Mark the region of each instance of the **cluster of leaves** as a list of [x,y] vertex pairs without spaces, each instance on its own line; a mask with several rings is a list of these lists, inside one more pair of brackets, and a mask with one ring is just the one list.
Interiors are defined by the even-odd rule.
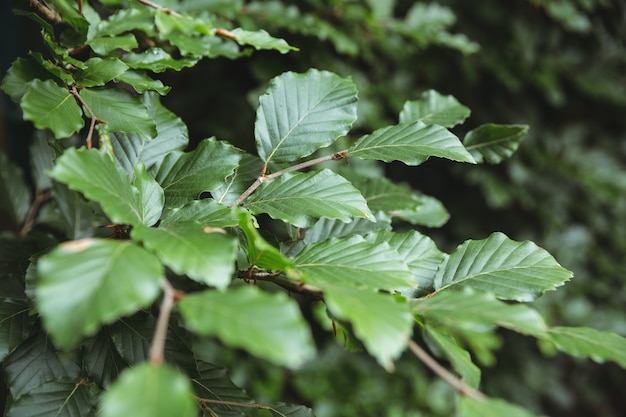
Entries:
[[[98,407],[102,415],[227,415],[268,412],[276,416],[308,416],[313,411],[298,405],[256,403],[232,383],[225,369],[206,361],[202,342],[211,337],[276,365],[296,369],[315,357],[317,351],[310,324],[301,313],[300,303],[315,303],[319,324],[367,350],[388,371],[407,348],[431,367],[432,359],[412,338],[414,331],[463,378],[450,381],[459,390],[458,415],[531,415],[527,411],[479,393],[480,371],[469,352],[485,364],[490,360],[495,329],[502,328],[533,337],[570,355],[613,361],[626,368],[626,341],[617,335],[586,328],[551,327],[526,303],[563,284],[572,276],[549,253],[529,241],[517,242],[498,232],[482,240],[467,240],[447,255],[429,237],[406,225],[440,226],[449,216],[439,201],[380,175],[379,162],[399,161],[414,167],[433,157],[468,163],[498,163],[512,155],[526,133],[527,126],[484,124],[466,134],[462,141],[449,129],[465,121],[470,110],[453,98],[431,90],[404,104],[397,123],[341,143],[357,119],[357,87],[351,80],[326,71],[287,72],[274,78],[258,104],[254,134],[258,157],[214,138],[204,139],[192,151],[184,152],[189,140],[185,124],[161,104],[158,96],[169,89],[147,73],[193,66],[200,58],[242,53],[240,46],[286,52],[293,47],[265,32],[216,28],[210,14],[186,17],[162,6],[149,8],[143,3],[107,15],[85,6],[80,13],[61,0],[54,4],[66,27],[61,34],[39,17],[51,60],[37,53],[15,62],[1,86],[37,128],[50,130],[54,138],[37,140],[31,148],[33,176],[37,193],[33,200],[19,168],[3,156],[3,201],[21,236],[2,236],[3,259],[2,364],[10,394],[6,415],[93,414]],[[87,138],[97,131],[100,149],[69,145],[63,140],[82,129],[88,120]],[[102,226],[108,226],[114,233],[106,238]],[[279,224],[286,231],[269,236]],[[334,161],[348,159],[349,166]]]

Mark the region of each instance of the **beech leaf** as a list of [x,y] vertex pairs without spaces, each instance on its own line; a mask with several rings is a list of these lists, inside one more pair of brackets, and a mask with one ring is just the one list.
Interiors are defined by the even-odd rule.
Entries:
[[407,101],[404,105],[399,117],[400,123],[409,123],[417,121],[423,122],[427,125],[438,125],[450,128],[464,121],[470,114],[470,109],[458,102],[458,100],[450,95],[443,95],[433,90],[428,90],[421,94],[419,99],[414,101]]
[[527,125],[507,125],[485,124],[467,133],[464,139],[464,145],[478,163],[485,162],[492,164],[497,164],[512,156],[527,133],[529,128]]
[[549,329],[548,334],[548,339],[554,343],[559,350],[576,357],[587,357],[597,362],[601,363],[605,361],[613,361],[626,370],[626,338],[614,333],[601,331],[592,328],[580,327],[554,327]]

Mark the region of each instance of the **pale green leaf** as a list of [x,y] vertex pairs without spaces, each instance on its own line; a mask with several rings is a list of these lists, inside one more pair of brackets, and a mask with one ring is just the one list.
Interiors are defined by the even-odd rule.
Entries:
[[437,125],[427,125],[419,121],[381,128],[368,135],[361,137],[349,151],[347,155],[363,159],[380,160],[385,162],[400,161],[408,165],[418,165],[425,162],[430,156],[444,158],[461,162],[475,163],[473,157],[463,146],[459,139],[445,128]]
[[526,409],[497,398],[477,399],[468,396],[464,396],[459,399],[457,416],[460,417],[537,417],[539,416]]
[[189,380],[178,369],[166,364],[160,365],[153,365],[145,363],[132,368],[126,369],[110,388],[101,396],[99,417],[118,417],[122,416],[147,417],[196,417],[198,409],[193,396],[193,391]]
[[254,217],[246,210],[240,210],[239,215],[239,225],[246,238],[246,243],[243,247],[248,259],[250,266],[255,266],[259,268],[274,271],[290,271],[293,267],[293,262],[282,254],[279,249],[272,245],[263,238],[260,233]]
[[90,59],[85,62],[86,68],[83,70],[79,70],[76,76],[76,83],[82,87],[90,87],[101,86],[123,74],[128,68],[128,66],[117,58],[111,58],[103,59],[95,57]]
[[464,145],[478,163],[485,162],[492,164],[497,164],[512,156],[527,133],[529,128],[527,125],[508,125],[484,124],[467,133],[464,139]]
[[56,139],[66,138],[77,132],[84,126],[84,122],[82,112],[75,99],[66,88],[59,87],[54,81],[49,80],[43,81],[36,79],[28,83],[27,89],[21,101],[21,105],[24,119],[32,121],[37,128],[42,129],[51,129]]
[[157,254],[160,260],[174,272],[181,275],[185,275],[194,280],[223,289],[230,283],[234,270],[234,264],[236,256],[237,242],[235,238],[226,234],[223,229],[202,226],[195,222],[173,222],[157,228],[138,226],[134,227],[131,233],[132,238],[143,243],[145,247]]
[[311,154],[317,149],[332,144],[337,138],[346,134],[356,119],[357,103],[357,90],[351,79],[343,79],[333,73],[312,69],[303,74],[287,72],[273,79],[265,95],[260,97],[255,126],[255,135],[259,156],[266,162],[290,162]]
[[128,92],[124,90],[107,88],[108,89],[82,89],[79,94],[98,119],[105,121],[109,132],[117,132],[136,133],[147,138],[152,138],[156,136],[157,132],[155,123],[150,116],[146,107],[139,98],[134,97]]
[[110,323],[122,316],[134,313],[137,309],[148,306],[158,296],[160,282],[164,275],[163,267],[156,257],[131,242],[99,239],[85,239],[65,243],[40,258],[38,265],[39,280],[36,290],[36,301],[45,326],[57,346],[67,349],[74,348],[85,336],[94,335],[103,324]]
[[435,344],[438,356],[443,357],[450,361],[452,366],[463,378],[463,382],[472,388],[477,389],[480,382],[481,372],[479,368],[472,362],[470,354],[460,346],[453,336],[444,333],[429,326],[426,326],[426,334],[431,345]]
[[233,227],[239,224],[239,218],[237,210],[219,203],[213,199],[205,199],[201,200],[195,200],[179,208],[175,208],[168,212],[161,222],[160,228],[170,223],[183,222],[194,222],[200,225],[214,227]]
[[421,94],[419,99],[415,101],[407,101],[404,105],[399,117],[400,123],[408,123],[421,121],[427,125],[438,125],[450,128],[463,122],[470,114],[470,109],[458,102],[457,99],[450,95],[443,95],[433,90],[427,90]]
[[518,242],[510,239],[502,233],[497,232],[490,235],[487,239],[479,240],[469,240],[457,247],[455,251],[442,263],[435,278],[435,289],[440,290],[450,287],[468,287],[493,293],[500,299],[523,301],[531,301],[542,295],[545,291],[552,290],[562,285],[572,277],[572,273],[563,267],[545,250],[530,241]]
[[230,32],[235,35],[234,41],[243,46],[249,45],[258,50],[276,50],[283,54],[293,51],[297,51],[299,49],[289,45],[284,39],[274,38],[264,30],[249,31],[237,27]]
[[316,281],[316,284],[324,291],[324,299],[329,310],[333,316],[351,323],[356,335],[364,344],[370,354],[384,367],[389,370],[393,370],[393,360],[398,358],[405,348],[412,331],[413,320],[407,304],[399,301],[393,295],[358,289],[341,282],[323,281]]
[[601,331],[595,329],[583,327],[553,327],[548,330],[548,339],[553,342],[558,349],[570,355],[578,357],[587,357],[597,362],[612,361],[618,364],[626,370],[626,338],[614,333]]
[[320,287],[326,283],[331,284],[351,285],[355,287],[394,291],[401,288],[415,286],[412,275],[405,262],[393,248],[386,243],[374,244],[368,242],[359,235],[346,238],[333,238],[327,241],[306,246],[294,259],[296,270],[304,281]]
[[24,175],[21,169],[12,162],[4,152],[0,152],[0,210],[10,218],[8,219],[17,231],[26,218],[31,205],[31,191],[27,185]]
[[302,317],[296,302],[283,293],[270,294],[250,286],[234,288],[225,292],[209,291],[188,295],[179,302],[178,306],[188,328],[193,331],[203,335],[217,336],[229,346],[242,348],[255,355],[278,365],[296,368],[314,356],[315,350],[313,342],[308,326]]
[[400,209],[391,213],[397,218],[415,225],[421,225],[429,227],[441,227],[448,221],[450,216],[448,211],[438,199],[427,195],[416,193],[416,198],[420,203],[416,210],[410,210]]
[[233,174],[243,153],[228,143],[215,140],[211,138],[201,142],[194,151],[185,153],[176,151],[169,153],[161,163],[155,176],[165,191],[167,207],[179,207],[193,200],[198,199],[202,192],[209,191],[220,186],[228,176]]
[[343,177],[327,169],[321,171],[313,171],[306,173],[288,173],[265,183],[244,202],[244,206],[254,214],[267,213],[273,218],[282,220],[299,227],[306,227],[312,225],[315,219],[323,217],[340,220],[346,222],[350,221],[357,217],[361,217],[376,221],[361,193],[355,188]]
[[119,165],[114,163],[111,158],[95,149],[82,148],[78,150],[70,147],[59,159],[50,174],[53,178],[68,185],[71,189],[81,192],[88,198],[100,203],[104,211],[113,222],[121,224],[138,224],[145,223],[149,225],[158,219],[162,205],[161,188],[144,172],[140,173],[140,179],[135,179],[135,184],[139,186],[142,190],[131,184],[128,174]]

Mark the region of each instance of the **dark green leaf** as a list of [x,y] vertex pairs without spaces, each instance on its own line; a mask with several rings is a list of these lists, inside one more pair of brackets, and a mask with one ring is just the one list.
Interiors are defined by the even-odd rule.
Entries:
[[209,191],[220,186],[228,176],[232,174],[237,167],[242,154],[238,149],[229,144],[211,138],[201,142],[194,151],[186,153],[176,151],[168,154],[160,165],[155,177],[165,190],[166,202],[167,207],[179,207],[199,197],[202,192]]
[[205,199],[201,200],[195,200],[180,208],[173,209],[161,220],[160,228],[170,223],[181,222],[194,222],[202,226],[217,227],[233,227],[239,225],[239,217],[236,210],[217,202],[213,199]]
[[246,238],[246,244],[243,248],[246,253],[250,266],[255,266],[259,268],[274,271],[289,271],[293,269],[293,262],[289,259],[282,255],[278,248],[274,247],[263,238],[257,228],[256,220],[247,210],[240,210],[239,215],[240,220],[239,225]]
[[59,87],[54,81],[49,80],[43,81],[36,79],[28,84],[26,92],[22,98],[21,105],[25,120],[32,120],[36,128],[43,129],[49,128],[57,139],[66,138],[77,132],[83,127],[84,123],[82,112],[75,99],[66,88]]
[[262,160],[255,156],[244,153],[239,164],[234,174],[227,178],[224,184],[212,191],[212,196],[219,202],[223,204],[229,205],[233,204],[240,195],[255,181],[262,171],[264,165]]
[[299,405],[288,404],[282,403],[276,403],[271,405],[270,411],[273,417],[314,417],[313,410],[307,407]]
[[[202,399],[210,400],[223,401],[241,404],[249,404],[253,403],[252,399],[247,395],[246,391],[240,388],[233,383],[230,377],[227,369],[202,361],[198,361],[197,365],[198,371],[198,378],[192,379],[192,383],[197,396]],[[219,415],[221,411],[232,412],[240,408],[234,405],[226,405],[215,403],[205,403],[209,407]]]
[[153,316],[143,311],[139,311],[134,315],[120,319],[107,328],[116,349],[120,354],[124,361],[131,365],[134,365],[148,360],[150,347],[156,324],[156,321]]
[[443,127],[436,125],[427,125],[422,122],[414,122],[381,128],[368,135],[361,137],[349,151],[348,155],[363,159],[380,160],[386,162],[401,161],[408,165],[418,165],[424,162],[431,156],[450,159],[461,162],[475,163],[473,157],[463,146],[457,137]]
[[100,411],[99,416],[106,417],[132,416],[137,417],[193,417],[197,415],[198,409],[194,401],[193,392],[190,382],[178,369],[166,364],[159,366],[146,363],[125,370],[110,388],[102,396],[100,403]]
[[242,348],[259,357],[279,365],[294,368],[299,366],[314,356],[315,348],[307,325],[302,317],[296,302],[283,293],[269,294],[249,285],[232,289],[225,292],[207,291],[186,296],[179,302],[178,306],[188,328],[193,331],[203,335],[214,335],[230,346]]
[[17,231],[26,218],[31,205],[31,191],[27,185],[22,171],[12,162],[4,152],[0,152],[0,211],[8,215],[8,219]]
[[515,152],[528,131],[528,125],[508,125],[484,124],[467,133],[464,139],[464,145],[478,163],[485,162],[492,164],[496,164],[512,156]]
[[249,45],[258,50],[276,50],[283,54],[293,51],[297,51],[299,49],[289,45],[285,40],[273,37],[264,30],[249,31],[237,28],[230,32],[235,35],[235,41],[241,45]]
[[339,137],[346,134],[356,119],[357,101],[357,92],[354,83],[349,79],[343,79],[333,73],[312,69],[303,74],[287,72],[273,79],[266,94],[260,97],[255,126],[255,135],[259,156],[266,162],[290,162],[311,154],[319,148],[330,145]]
[[87,68],[78,72],[76,79],[77,84],[82,87],[90,87],[101,86],[123,74],[128,68],[128,66],[117,58],[109,58],[105,59],[97,58],[91,58],[85,62],[86,67]]
[[46,80],[51,78],[51,74],[41,67],[34,59],[19,58],[13,62],[13,63],[3,79],[0,88],[15,102],[19,102],[20,100],[29,89],[28,83],[35,79]]
[[273,218],[282,220],[299,227],[306,227],[312,225],[315,219],[323,217],[337,219],[346,222],[350,221],[357,217],[363,217],[375,222],[375,218],[368,208],[365,200],[358,190],[353,187],[344,177],[326,169],[321,171],[313,171],[306,173],[290,173],[266,182],[244,202],[244,206],[254,214],[267,213]]
[[[51,179],[48,175],[47,171],[53,167],[55,156],[54,151],[47,141],[50,136],[43,131],[36,131],[34,137],[34,139],[29,147],[30,151],[31,175],[37,192],[41,192],[49,189],[52,187],[52,183]],[[4,163],[0,163],[0,165],[4,165]]]
[[581,327],[553,327],[548,330],[548,339],[554,343],[558,349],[570,355],[578,357],[587,357],[597,362],[612,361],[618,364],[626,370],[626,338],[614,333],[599,331],[591,328]]
[[86,239],[65,243],[40,259],[38,264],[39,282],[36,290],[37,304],[45,325],[57,346],[68,349],[76,346],[83,337],[95,334],[102,324],[109,323],[122,316],[130,314],[150,304],[159,295],[159,285],[164,273],[162,265],[156,257],[131,242],[97,239]]
[[564,268],[546,251],[530,241],[520,242],[513,241],[500,232],[494,233],[484,240],[469,240],[458,247],[441,265],[435,279],[435,289],[440,290],[450,287],[469,287],[493,293],[499,298],[508,300],[531,301],[542,295],[546,290],[552,290],[561,285],[572,277],[572,273]]
[[100,386],[107,387],[115,380],[126,365],[116,348],[107,329],[104,329],[95,336],[86,340],[84,344],[83,357],[84,364],[87,370],[88,376]]
[[445,96],[433,90],[428,90],[421,94],[420,99],[415,101],[407,101],[404,105],[399,117],[400,123],[408,123],[421,121],[427,125],[438,125],[449,128],[463,122],[470,114],[470,109],[458,102],[458,100],[450,95]]
[[97,389],[85,379],[80,381],[61,377],[62,378],[45,383],[35,388],[27,395],[12,403],[7,409],[6,417],[47,417],[56,416],[83,417],[96,416]]
[[59,218],[54,227],[61,227],[67,238],[71,240],[76,240],[93,236],[94,234],[94,229],[103,224],[106,224],[106,217],[102,215],[98,216],[94,211],[94,205],[87,201],[77,192],[71,190],[64,184],[55,181],[52,185],[52,194],[58,206]]
[[[24,341],[30,332],[33,321],[29,314],[30,307],[25,299],[19,299],[6,297],[6,294],[2,294],[2,302],[0,305],[0,362],[19,345]],[[7,286],[7,276],[3,277],[3,284]]]

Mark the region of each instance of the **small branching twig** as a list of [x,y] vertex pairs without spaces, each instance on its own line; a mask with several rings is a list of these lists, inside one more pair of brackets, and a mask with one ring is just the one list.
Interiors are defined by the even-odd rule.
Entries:
[[150,363],[154,365],[159,365],[163,363],[164,359],[164,354],[165,344],[171,311],[178,296],[177,292],[166,279],[163,279],[161,283],[163,290],[163,298],[158,318],[149,353]]
[[136,0],[140,3],[158,10],[170,15],[178,17],[182,17],[182,15],[168,8],[153,2],[149,0]]
[[287,173],[297,171],[328,161],[340,160],[346,157],[348,150],[344,150],[330,155],[325,156],[303,162],[283,169],[271,174],[265,175],[267,165],[263,167],[262,173],[249,188],[244,191],[231,206],[239,206],[264,182],[278,177]]
[[410,349],[415,355],[419,359],[429,368],[457,391],[461,394],[471,398],[482,400],[487,399],[487,396],[483,393],[469,386],[455,376],[440,364],[414,341],[409,339],[408,344]]
[[322,297],[322,290],[317,287],[295,280],[288,279],[280,275],[280,273],[272,273],[251,269],[253,270],[241,271],[238,272],[238,277],[248,282],[251,280],[255,281],[261,281],[270,282],[278,285],[292,293],[296,293],[318,297]]
[[42,204],[47,201],[51,199],[52,195],[50,190],[37,192],[37,193],[33,202],[30,207],[25,221],[19,233],[19,237],[25,237],[30,231],[34,225],[37,214]]
[[92,138],[96,122],[101,123],[106,123],[104,120],[97,118],[91,109],[80,95],[76,87],[72,86],[70,90],[70,94],[71,94],[77,99],[90,115],[90,125],[88,133],[86,140],[86,145],[89,150],[92,146]]

